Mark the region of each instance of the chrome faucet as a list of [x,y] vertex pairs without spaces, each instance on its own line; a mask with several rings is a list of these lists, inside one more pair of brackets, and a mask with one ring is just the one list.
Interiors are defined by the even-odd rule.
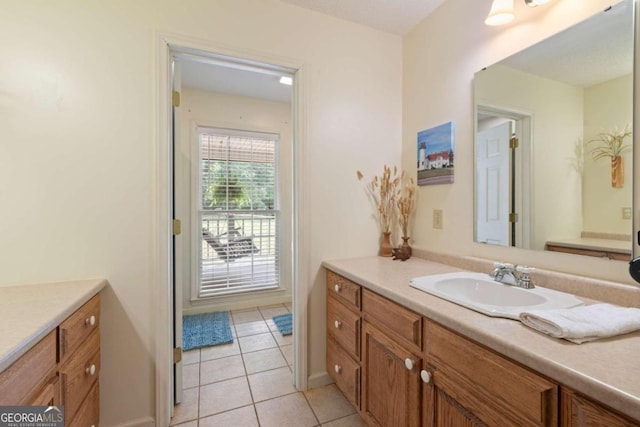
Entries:
[[489,275],[495,281],[505,284],[520,287],[526,289],[531,289],[535,287],[532,279],[529,274],[535,271],[535,268],[510,264],[511,263],[494,262],[493,269]]

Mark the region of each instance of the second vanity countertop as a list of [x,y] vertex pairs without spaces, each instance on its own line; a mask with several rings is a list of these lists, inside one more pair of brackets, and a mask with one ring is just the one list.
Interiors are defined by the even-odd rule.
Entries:
[[539,333],[514,320],[489,317],[408,286],[411,278],[464,270],[447,265],[415,258],[402,262],[380,257],[361,258],[328,260],[324,262],[323,266],[379,294],[435,321],[528,367],[556,381],[617,410],[635,419],[640,420],[640,339],[640,332],[599,340],[578,345]]
[[32,284],[11,286],[0,286],[0,372],[4,371],[9,366],[91,298],[99,292],[108,282],[104,279],[83,280],[53,283]]
[[630,241],[608,239],[584,237],[577,237],[579,238],[567,239],[562,239],[550,240],[546,242],[547,245],[551,245],[572,248],[599,251],[607,251],[631,255],[631,250],[632,242]]

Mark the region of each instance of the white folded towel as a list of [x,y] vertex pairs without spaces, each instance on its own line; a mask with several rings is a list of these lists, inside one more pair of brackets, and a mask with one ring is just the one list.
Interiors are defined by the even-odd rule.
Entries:
[[563,309],[547,310],[535,310],[521,313],[519,317],[523,324],[544,333],[556,338],[562,338],[578,344],[589,341],[628,333],[640,329],[640,309],[623,307],[603,303]]

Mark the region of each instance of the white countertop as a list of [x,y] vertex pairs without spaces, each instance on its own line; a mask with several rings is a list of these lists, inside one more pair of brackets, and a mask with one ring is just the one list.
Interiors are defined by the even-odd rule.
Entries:
[[607,239],[598,238],[578,237],[580,238],[562,239],[553,239],[546,242],[547,245],[553,245],[572,248],[601,251],[606,251],[627,254],[631,255],[632,242],[630,241]]
[[100,291],[108,282],[104,279],[83,280],[53,283],[34,284],[11,286],[0,286],[0,372],[2,372],[40,340],[53,330],[64,320]]
[[329,260],[322,263],[325,267],[381,295],[386,297],[514,360],[556,381],[640,421],[640,332],[633,333],[578,345],[539,333],[523,325],[519,321],[489,317],[410,287],[409,280],[413,278],[462,270],[451,266],[414,258],[402,262],[380,257]]

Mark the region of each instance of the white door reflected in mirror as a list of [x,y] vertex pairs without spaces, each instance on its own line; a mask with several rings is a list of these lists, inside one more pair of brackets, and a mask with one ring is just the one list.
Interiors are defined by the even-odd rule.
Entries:
[[476,157],[477,225],[477,241],[481,243],[493,244],[511,246],[511,225],[509,221],[510,193],[510,177],[509,143],[512,133],[512,121],[505,121],[500,124],[483,130],[479,130],[477,136]]

